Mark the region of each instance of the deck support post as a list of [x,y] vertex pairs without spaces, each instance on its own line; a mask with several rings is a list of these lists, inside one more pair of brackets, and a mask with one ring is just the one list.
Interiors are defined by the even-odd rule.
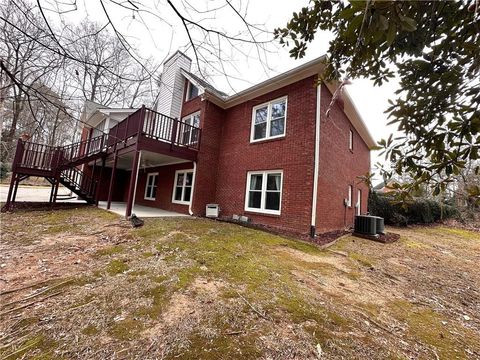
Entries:
[[[12,196],[14,191],[14,187],[16,186],[17,173],[13,172],[12,175],[8,193],[6,203],[6,208],[9,209],[11,208],[12,204]],[[14,203],[14,200],[13,201]]]
[[100,195],[100,190],[103,176],[105,164],[105,158],[103,157],[102,159],[99,178],[97,185],[95,197],[95,205],[98,207]]
[[54,180],[54,186],[53,199],[53,203],[56,203],[58,191],[59,185],[59,179],[56,177]]
[[55,181],[54,179],[50,181],[48,182],[50,182],[52,186],[49,199],[49,203],[52,203],[53,201],[53,197],[55,186]]
[[132,164],[132,170],[130,179],[128,195],[126,211],[125,216],[126,218],[130,217],[132,212],[133,206],[135,199],[136,189],[138,177],[138,173],[140,166],[141,155],[141,151],[136,150],[134,158]]
[[110,209],[111,205],[112,196],[115,178],[116,169],[118,157],[118,152],[116,149],[114,155],[114,160],[112,170],[109,187],[107,203],[107,210]]

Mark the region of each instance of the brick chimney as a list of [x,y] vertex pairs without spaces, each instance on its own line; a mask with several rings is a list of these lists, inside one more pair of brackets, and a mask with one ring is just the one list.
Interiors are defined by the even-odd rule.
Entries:
[[184,78],[181,74],[181,69],[188,71],[190,71],[192,60],[181,52],[177,50],[174,54],[167,59],[163,64],[163,71],[161,76],[161,80],[156,110],[161,113],[173,117],[180,118],[185,82]]

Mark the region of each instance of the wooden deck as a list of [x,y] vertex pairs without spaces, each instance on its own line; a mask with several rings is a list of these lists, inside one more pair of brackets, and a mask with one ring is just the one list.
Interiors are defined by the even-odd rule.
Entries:
[[159,113],[143,106],[113,127],[107,133],[94,137],[90,137],[79,142],[63,146],[53,146],[18,140],[15,156],[12,165],[12,178],[6,204],[4,210],[10,209],[10,203],[14,202],[19,183],[30,176],[45,177],[52,185],[50,201],[55,203],[59,184],[63,184],[89,203],[98,202],[98,193],[99,186],[93,176],[88,176],[79,169],[79,165],[101,158],[103,169],[107,156],[113,158],[113,169],[110,183],[108,208],[111,202],[111,196],[115,181],[115,170],[119,155],[124,152],[134,152],[132,163],[132,175],[129,191],[129,200],[127,204],[127,217],[131,212],[131,203],[133,199],[134,187],[134,178],[138,170],[139,151],[145,150],[195,162],[200,147],[201,129],[186,123]]

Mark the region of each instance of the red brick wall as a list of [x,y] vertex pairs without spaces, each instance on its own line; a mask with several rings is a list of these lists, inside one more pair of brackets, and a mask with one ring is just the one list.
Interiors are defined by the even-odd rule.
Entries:
[[195,215],[204,216],[206,203],[216,203],[216,193],[218,173],[218,161],[220,150],[220,146],[223,120],[225,119],[225,111],[209,101],[203,101],[201,111],[201,125],[202,131],[200,147],[198,155],[193,203],[192,207]]
[[[137,184],[137,188],[135,196],[135,204],[161,208],[162,209],[187,214],[189,206],[187,205],[176,204],[172,203],[172,197],[175,174],[176,170],[191,169],[193,168],[193,164],[190,162],[184,163],[149,168],[145,169],[140,169]],[[156,196],[155,200],[144,200],[147,177],[148,173],[154,173],[158,171],[157,188]]]
[[[321,94],[320,157],[317,211],[317,232],[321,232],[338,229],[352,225],[355,212],[354,206],[357,201],[357,190],[362,189],[361,213],[367,212],[368,188],[365,184],[359,182],[358,176],[365,175],[370,169],[370,152],[367,146],[338,105],[335,104],[330,113],[331,117],[327,118],[325,113],[330,103],[332,95],[326,86],[322,85]],[[343,200],[348,197],[348,185],[353,185],[352,208],[345,208]],[[353,130],[353,151],[349,151],[349,130]]]
[[[315,77],[310,77],[227,110],[222,133],[217,175],[217,201],[220,205],[222,210],[221,216],[230,216],[234,214],[246,214],[253,222],[277,227],[288,231],[308,233],[310,225],[311,209],[310,205],[311,201],[313,182],[313,150],[316,98]],[[281,216],[265,215],[254,213],[246,213],[244,209],[247,172],[255,170],[276,170],[283,169],[283,187],[281,207]],[[286,127],[286,137],[257,143],[250,143],[252,108],[259,104],[281,97],[288,95]]]
[[188,101],[184,102],[182,109],[182,118],[195,112],[200,111],[200,126],[202,130],[200,146],[197,162],[197,169],[195,177],[194,194],[192,201],[192,210],[196,216],[204,216],[206,204],[216,202],[216,184],[218,165],[218,159],[223,121],[225,117],[225,111],[209,101],[202,101],[200,96]]

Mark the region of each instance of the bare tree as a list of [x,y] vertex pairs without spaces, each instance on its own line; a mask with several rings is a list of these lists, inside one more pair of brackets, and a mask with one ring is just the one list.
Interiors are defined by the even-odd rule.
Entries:
[[[38,0],[34,3],[27,0],[0,0],[1,41],[9,45],[1,48],[1,108],[5,113],[6,122],[1,142],[11,143],[21,129],[25,129],[53,144],[62,140],[63,125],[69,117],[80,121],[79,111],[81,101],[90,100],[111,106],[134,107],[144,103],[148,105],[152,104],[157,91],[159,63],[163,60],[144,59],[131,43],[131,38],[122,32],[121,22],[127,18],[142,25],[148,30],[153,23],[160,23],[168,27],[182,26],[187,42],[177,47],[193,51],[196,71],[206,78],[219,76],[242,79],[236,65],[239,55],[247,59],[256,58],[267,72],[267,46],[272,40],[272,34],[257,24],[247,22],[248,2],[237,2],[226,0],[224,4],[212,7],[208,3],[198,4],[185,0],[163,3],[139,0],[135,1],[98,0],[98,2],[84,2],[85,7],[95,6],[104,14],[105,22],[93,23],[86,20],[74,27],[64,16],[78,10],[77,1]],[[244,29],[231,31],[218,20],[229,18],[229,24],[235,22]],[[237,76],[228,72],[225,65],[237,72]],[[53,22],[50,16],[55,16],[59,22]]]

